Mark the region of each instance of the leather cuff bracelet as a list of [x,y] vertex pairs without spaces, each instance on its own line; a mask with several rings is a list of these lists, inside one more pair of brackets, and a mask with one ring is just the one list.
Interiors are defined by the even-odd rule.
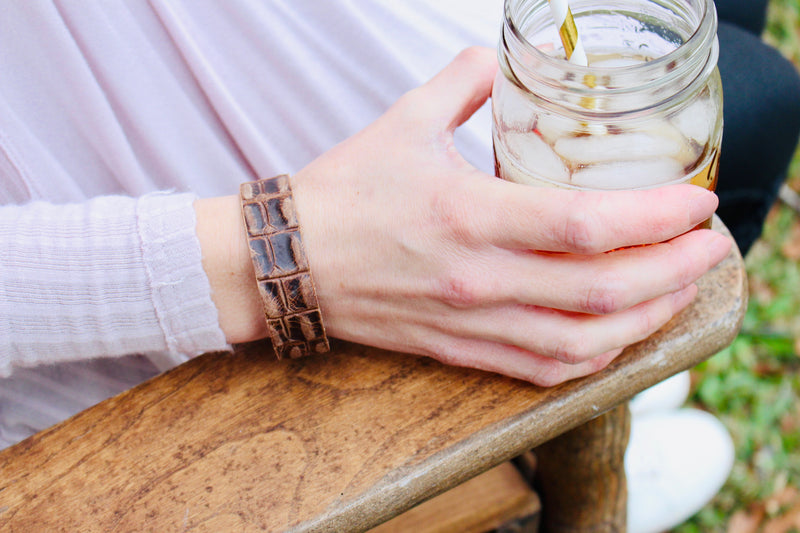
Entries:
[[259,292],[263,301],[268,331],[278,359],[303,357],[310,354],[327,352],[330,348],[323,325],[315,290],[303,246],[299,226],[296,215],[288,175],[244,183],[239,187],[245,228]]

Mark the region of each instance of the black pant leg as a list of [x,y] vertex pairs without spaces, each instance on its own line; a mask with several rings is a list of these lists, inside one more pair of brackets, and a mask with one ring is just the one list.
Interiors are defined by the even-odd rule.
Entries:
[[718,192],[720,200],[719,215],[731,230],[741,250],[745,253],[760,234],[766,214],[775,200],[798,142],[800,131],[800,77],[796,68],[775,50],[750,33],[730,24],[721,23],[719,29],[720,50],[719,65],[724,90],[724,130],[719,173]]
[[756,35],[761,35],[765,27],[767,4],[768,0],[715,0],[719,20],[734,24]]

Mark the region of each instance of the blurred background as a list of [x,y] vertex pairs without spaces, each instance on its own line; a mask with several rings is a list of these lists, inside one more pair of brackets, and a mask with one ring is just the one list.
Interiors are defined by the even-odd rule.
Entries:
[[[755,244],[746,258],[750,287],[750,300],[742,331],[731,346],[692,371],[692,405],[716,414],[729,429],[736,445],[737,461],[727,484],[713,501],[689,522],[674,531],[681,533],[781,533],[800,532],[800,199],[800,149],[795,154],[781,198],[772,208],[761,239]],[[767,28],[763,38],[778,49],[800,69],[800,0],[770,0]]]

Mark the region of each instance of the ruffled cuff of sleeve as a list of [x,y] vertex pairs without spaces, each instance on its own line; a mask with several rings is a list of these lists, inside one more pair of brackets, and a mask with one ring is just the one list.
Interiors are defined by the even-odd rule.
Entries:
[[231,350],[219,325],[217,310],[211,298],[210,284],[203,268],[200,244],[196,234],[196,219],[193,204],[196,198],[193,194],[177,194],[153,193],[140,198],[137,205],[137,228],[141,242],[143,259],[150,287],[153,306],[167,346],[167,353],[147,354],[161,369],[176,365],[204,352]]
[[194,194],[154,193],[137,199],[120,196],[99,197],[83,203],[58,205],[38,201],[25,206],[0,206],[0,375],[8,375],[15,368],[108,356],[146,353],[160,369],[171,367],[203,352],[229,350],[211,295],[210,285],[202,265],[200,246],[195,227]]

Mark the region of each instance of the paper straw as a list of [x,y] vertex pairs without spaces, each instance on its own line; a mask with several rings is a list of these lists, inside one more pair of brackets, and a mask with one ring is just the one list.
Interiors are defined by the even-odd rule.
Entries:
[[566,0],[549,0],[551,11],[557,25],[560,38],[565,50],[567,58],[571,63],[579,65],[586,66],[588,62],[582,43],[579,37],[577,29],[572,13]]

